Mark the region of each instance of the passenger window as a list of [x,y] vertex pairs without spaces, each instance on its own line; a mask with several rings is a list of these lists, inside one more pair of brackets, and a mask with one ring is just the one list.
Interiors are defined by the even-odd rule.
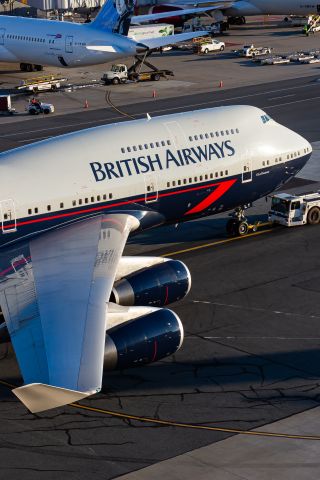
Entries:
[[79,199],[78,201],[79,205],[82,205],[82,199]]
[[177,183],[179,185],[181,185],[181,180],[178,180]]
[[201,133],[199,136],[201,140],[203,139],[203,135]]
[[101,196],[99,194],[97,197],[97,201],[101,201]]
[[228,170],[226,170],[225,173],[225,175],[228,175]]
[[160,147],[160,143],[158,142],[156,142],[156,147]]
[[224,136],[224,131],[220,131],[221,136]]
[[165,141],[161,141],[161,145],[163,146],[167,145],[165,143]]
[[133,151],[137,151],[137,147],[135,146],[133,146]]
[[171,145],[171,141],[169,140],[167,140],[167,145]]
[[76,206],[76,201],[74,199],[72,202],[72,206]]
[[234,134],[234,130],[232,128],[231,130],[231,134]]
[[197,141],[198,140],[198,136],[196,135],[195,134],[194,139]]
[[84,201],[86,205],[89,201],[88,198],[85,198]]
[[172,183],[172,186],[175,186],[176,182],[174,180]]
[[148,149],[148,144],[144,144],[144,148],[147,149]]
[[34,210],[34,213],[37,214],[38,213],[38,209],[37,206]]
[[111,192],[109,195],[109,199],[112,199],[113,195]]
[[210,136],[213,137],[214,137],[214,133],[212,132],[210,132]]
[[103,200],[106,200],[107,199],[107,195],[105,194],[103,194]]
[[131,152],[131,147],[127,147],[127,151],[130,152]]
[[61,209],[62,207],[63,209],[64,205],[61,201],[60,206]]
[[94,197],[91,197],[91,202],[94,202]]
[[31,215],[32,214],[32,210],[30,209],[28,209],[28,214]]
[[189,135],[189,141],[192,141],[193,140],[191,135],[190,137]]
[[187,184],[187,179],[183,179],[183,184]]
[[150,143],[150,148],[154,148],[154,144],[152,143]]
[[217,130],[215,133],[216,138],[217,137],[219,137],[219,132]]
[[51,205],[47,205],[47,211],[51,211]]
[[226,135],[229,135],[229,130],[226,130]]
[[170,185],[170,182],[167,182],[167,186],[169,189]]
[[208,140],[209,136],[206,132],[205,137],[206,138],[207,138]]
[[210,173],[210,179],[213,179],[213,173]]
[[220,175],[222,178],[223,174],[223,171],[220,171]]
[[215,172],[215,178],[218,178],[218,172]]

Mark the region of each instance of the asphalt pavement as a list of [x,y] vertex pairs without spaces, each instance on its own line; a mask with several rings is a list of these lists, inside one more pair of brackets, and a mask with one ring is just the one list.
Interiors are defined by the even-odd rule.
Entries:
[[[182,349],[173,356],[150,366],[105,374],[103,392],[78,404],[38,414],[30,414],[11,392],[12,386],[21,384],[22,380],[11,349],[7,346],[0,347],[0,478],[32,480],[39,478],[86,480],[93,477],[111,479],[232,437],[241,437],[241,431],[249,431],[306,411],[319,405],[320,387],[319,319],[320,315],[319,286],[319,254],[320,228],[266,229],[251,236],[230,241],[225,234],[226,214],[174,226],[162,227],[130,239],[124,254],[153,254],[166,255],[183,260],[191,271],[193,286],[186,299],[172,306],[184,323],[186,336]],[[235,103],[249,103],[263,108],[274,118],[305,136],[311,142],[318,141],[320,84],[315,76],[305,79],[288,80],[265,85],[231,90],[121,106],[121,111],[132,116],[153,115]],[[22,146],[32,141],[99,124],[127,120],[127,116],[109,108],[60,116],[38,118],[31,122],[1,124],[1,150]],[[311,177],[298,180],[287,186],[296,189],[315,189],[320,186]],[[248,214],[266,218],[267,204],[261,199]],[[280,445],[271,437],[268,444],[269,451],[278,451]],[[281,478],[287,478],[282,470]]]

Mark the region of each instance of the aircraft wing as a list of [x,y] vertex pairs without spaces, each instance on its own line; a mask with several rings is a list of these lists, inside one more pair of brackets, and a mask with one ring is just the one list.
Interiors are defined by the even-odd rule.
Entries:
[[143,41],[139,42],[139,46],[144,47],[149,50],[157,49],[164,46],[178,43],[182,41],[186,41],[194,38],[208,35],[208,31],[200,31],[196,32],[183,33],[174,35],[170,35],[162,37],[151,38],[147,39],[143,39]]
[[120,259],[129,233],[139,225],[138,220],[129,214],[111,214],[92,217],[47,233],[29,241],[26,251],[22,251],[22,247],[16,246],[11,249],[7,265],[0,273],[0,301],[7,326],[25,384],[13,391],[31,412],[36,412],[63,405],[85,397],[100,390],[102,381],[105,334],[106,326],[106,303],[109,298]]
[[133,16],[131,22],[133,24],[138,24],[155,21],[164,18],[175,17],[189,15],[196,15],[209,12],[215,10],[222,8],[223,4],[218,4],[220,5],[202,7],[198,8],[191,8],[180,10],[171,11],[158,13]]

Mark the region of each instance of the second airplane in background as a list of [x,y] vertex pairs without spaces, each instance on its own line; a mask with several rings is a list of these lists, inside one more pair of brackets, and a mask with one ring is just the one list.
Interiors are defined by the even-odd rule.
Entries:
[[[122,58],[147,53],[148,51],[204,35],[207,32],[187,33],[155,38],[146,38],[141,43],[127,37],[133,14],[135,1],[121,2],[113,2],[113,0],[107,0],[96,19],[90,24],[83,24],[6,16],[0,15],[0,62],[20,63],[20,69],[28,71],[41,70],[43,65],[48,65],[60,67],[76,67],[100,64]],[[164,14],[134,16],[136,23],[162,18]],[[197,9],[191,8],[186,11],[192,13]],[[207,9],[202,7],[199,12]]]

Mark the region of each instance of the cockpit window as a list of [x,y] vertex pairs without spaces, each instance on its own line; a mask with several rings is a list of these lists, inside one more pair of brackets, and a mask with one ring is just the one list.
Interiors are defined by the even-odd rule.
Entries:
[[284,213],[284,214],[289,211],[290,203],[289,201],[282,199],[276,198],[272,198],[271,209],[276,212]]
[[271,120],[271,119],[268,115],[264,114],[266,115],[262,115],[261,118],[261,119],[264,124]]

